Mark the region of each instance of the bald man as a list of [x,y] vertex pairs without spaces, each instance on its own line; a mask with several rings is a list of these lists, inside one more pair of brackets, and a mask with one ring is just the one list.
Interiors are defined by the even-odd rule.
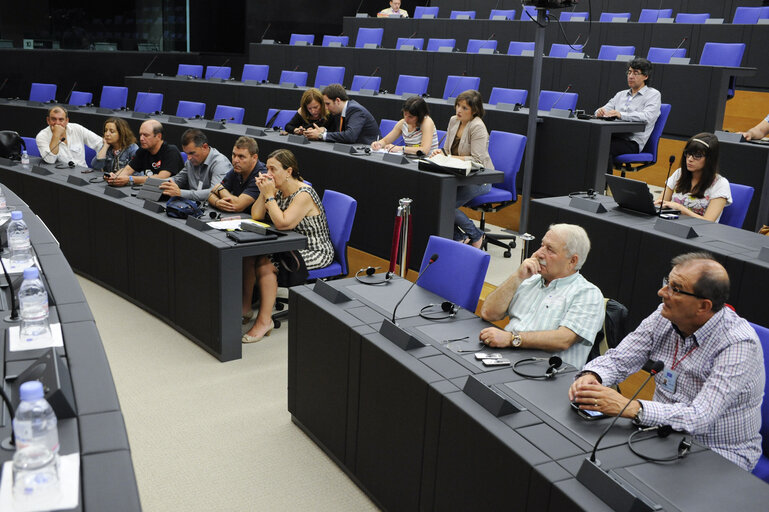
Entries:
[[639,426],[670,425],[674,430],[690,432],[697,441],[746,470],[752,470],[761,455],[761,406],[765,380],[762,349],[754,329],[725,304],[730,288],[728,275],[725,269],[707,253],[689,253],[673,258],[670,274],[664,278],[658,293],[663,303],[614,349],[588,363],[569,388],[569,399],[584,409],[616,416],[629,400],[609,387],[620,382],[639,369],[649,359],[662,361],[666,367],[655,376],[655,391],[653,400],[633,400],[622,414]]
[[184,167],[184,162],[177,147],[163,142],[163,125],[156,120],[148,120],[141,124],[139,132],[140,146],[130,163],[116,173],[110,173],[107,181],[111,186],[141,185],[151,176],[161,178],[167,178],[177,174]]

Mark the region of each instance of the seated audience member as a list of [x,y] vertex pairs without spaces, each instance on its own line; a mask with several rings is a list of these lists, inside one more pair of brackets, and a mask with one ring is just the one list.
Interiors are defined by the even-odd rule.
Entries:
[[116,173],[130,162],[138,149],[135,137],[127,122],[121,118],[110,117],[105,121],[103,129],[103,144],[91,162],[91,167],[95,170],[99,171]]
[[214,187],[208,197],[209,204],[224,212],[243,212],[252,205],[259,195],[259,189],[255,178],[267,170],[265,166],[258,158],[258,144],[253,138],[241,136],[236,141],[232,151],[232,163],[233,169],[226,173],[221,182]]
[[755,126],[749,130],[742,133],[743,137],[747,140],[759,140],[769,135],[769,114],[767,117]]
[[[477,90],[467,90],[458,95],[455,100],[455,109],[456,115],[451,117],[447,130],[443,150],[437,149],[433,151],[431,156],[442,152],[456,159],[476,162],[489,169],[493,169],[493,164],[488,152],[489,135],[485,125],[482,120],[484,113],[482,95]],[[469,243],[479,249],[483,243],[484,234],[459,208],[475,197],[490,192],[491,184],[474,184],[457,187],[454,234],[454,240]]]
[[183,133],[181,141],[182,147],[188,158],[182,170],[170,180],[161,184],[159,188],[168,196],[177,196],[198,201],[205,201],[209,196],[214,185],[221,183],[226,174],[233,168],[229,160],[217,150],[209,146],[206,135],[198,129],[188,129]]
[[609,387],[620,382],[640,369],[648,359],[664,362],[665,368],[655,376],[655,392],[652,400],[633,400],[622,415],[641,427],[664,425],[692,434],[695,440],[746,470],[752,470],[761,454],[761,407],[765,378],[761,344],[753,328],[725,304],[730,290],[729,277],[724,267],[706,253],[689,253],[672,259],[672,269],[657,293],[662,298],[662,304],[616,347],[590,362],[577,375],[567,395],[583,409],[616,416],[629,400]]
[[[439,142],[435,125],[429,114],[428,106],[424,99],[418,96],[411,96],[405,101],[402,108],[403,117],[383,139],[371,143],[372,150],[384,149],[390,152],[403,152],[407,154],[416,154],[420,152],[428,156],[433,150],[438,149]],[[392,143],[402,136],[404,141],[404,146],[396,146]]]
[[315,126],[320,127],[326,126],[328,116],[321,91],[316,88],[310,88],[303,93],[300,102],[300,106],[297,112],[291,120],[285,125],[284,129],[286,132],[300,135],[303,134],[305,129]]
[[642,150],[650,137],[657,119],[660,115],[661,93],[648,85],[653,65],[646,59],[642,58],[635,58],[628,63],[627,73],[627,83],[629,88],[618,92],[609,102],[594,112],[597,117],[615,117],[624,121],[644,122],[646,126],[642,132],[622,133],[613,134],[611,139],[609,168],[611,169],[613,157],[621,154],[638,153]]
[[480,315],[487,321],[498,321],[509,315],[510,320],[504,331],[493,326],[482,330],[479,337],[481,342],[491,347],[509,347],[544,350],[557,353],[563,361],[578,368],[585,364],[596,336],[603,326],[605,315],[604,299],[600,290],[584,278],[579,271],[586,259],[590,248],[590,241],[584,229],[579,226],[570,224],[552,224],[543,239],[541,247],[522,263],[516,272],[486,298]]
[[[333,262],[334,253],[325,212],[321,200],[315,191],[303,182],[295,156],[290,150],[280,149],[270,153],[266,163],[267,173],[257,176],[256,182],[261,194],[251,207],[251,217],[256,220],[268,219],[279,230],[293,230],[308,237],[307,248],[298,251],[309,270],[327,266]],[[257,342],[269,334],[274,326],[271,316],[278,288],[278,263],[267,256],[243,258],[244,287],[242,312],[246,323],[256,315],[255,325],[241,338],[243,343]],[[259,290],[260,302],[258,312],[251,310],[251,301],[255,284]]]
[[398,15],[403,18],[408,18],[408,12],[404,9],[400,9],[401,0],[391,0],[389,3],[390,7],[382,10],[376,15],[379,17],[388,17],[392,15]]
[[656,204],[660,204],[660,199],[664,199],[663,207],[676,209],[684,215],[705,219],[714,222],[718,221],[724,208],[732,203],[731,191],[728,180],[719,174],[719,144],[715,135],[708,133],[699,133],[687,141],[681,158],[682,166],[671,175],[667,182],[663,198],[658,198]]
[[141,124],[139,132],[140,138],[140,147],[136,152],[132,160],[124,167],[116,173],[111,173],[106,182],[113,186],[138,185],[143,184],[149,176],[163,179],[177,174],[184,164],[183,160],[177,147],[166,143],[163,139],[163,125],[156,120],[147,120]]
[[340,84],[330,84],[323,89],[322,93],[326,110],[332,115],[324,127],[315,124],[310,128],[305,129],[304,134],[308,139],[351,144],[357,143],[364,144],[369,144],[376,140],[379,135],[378,125],[370,112],[357,102],[353,100],[349,100],[345,90]]
[[84,167],[88,166],[85,160],[85,145],[97,151],[104,142],[101,137],[79,124],[69,122],[67,110],[60,106],[53,106],[48,111],[46,119],[48,126],[39,132],[36,136],[36,144],[44,162],[50,164],[57,162],[67,164],[71,162],[78,166]]

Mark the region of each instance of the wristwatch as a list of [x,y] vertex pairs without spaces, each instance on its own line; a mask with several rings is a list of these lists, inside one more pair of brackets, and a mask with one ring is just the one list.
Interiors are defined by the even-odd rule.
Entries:
[[269,197],[265,199],[265,204],[271,201],[275,201],[276,200],[274,196],[273,197]]
[[132,187],[134,184],[134,180],[133,176],[129,176],[128,181],[129,179],[129,183]]
[[516,348],[521,346],[522,342],[522,339],[520,335],[517,331],[512,331],[511,334],[511,346]]
[[638,426],[642,425],[643,419],[643,406],[641,402],[639,400],[639,409],[632,421],[634,425]]

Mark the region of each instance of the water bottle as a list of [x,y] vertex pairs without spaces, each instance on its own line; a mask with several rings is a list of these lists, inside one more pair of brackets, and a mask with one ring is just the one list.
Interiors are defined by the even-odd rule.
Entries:
[[29,156],[25,148],[23,151],[22,149],[21,160],[22,167],[26,169],[29,168],[30,161]]
[[56,461],[56,456],[44,446],[39,444],[34,444],[18,450],[13,456],[12,469],[13,484],[12,489],[14,507],[18,510],[48,510],[54,508],[60,496],[60,483]]
[[51,335],[48,319],[49,314],[48,301],[48,295],[44,284],[39,276],[39,270],[35,267],[27,267],[23,273],[23,281],[18,293],[21,320],[19,337],[22,342],[28,342],[40,339],[49,339]]
[[59,446],[57,423],[57,418],[50,404],[45,400],[43,388],[41,381],[34,380],[23,383],[20,387],[20,396],[21,402],[17,408],[13,422],[13,428],[17,450],[34,445],[42,445],[58,458]]
[[22,219],[22,211],[13,211],[11,214],[11,221],[8,226],[7,230],[10,253],[10,261],[12,269],[20,269],[29,266],[32,260],[32,253],[28,228],[26,224]]

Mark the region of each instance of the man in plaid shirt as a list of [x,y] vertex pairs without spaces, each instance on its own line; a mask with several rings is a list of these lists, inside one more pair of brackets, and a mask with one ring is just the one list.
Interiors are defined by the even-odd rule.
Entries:
[[670,425],[673,429],[690,433],[698,441],[746,470],[754,468],[761,453],[761,406],[765,379],[762,348],[755,332],[747,322],[725,305],[730,287],[727,271],[707,253],[689,253],[674,258],[669,276],[665,277],[658,293],[663,303],[614,349],[587,364],[577,376],[569,391],[569,399],[581,404],[581,408],[616,416],[629,400],[609,387],[639,370],[647,359],[661,360],[666,368],[655,376],[655,393],[652,401],[634,400],[622,414],[641,426]]

